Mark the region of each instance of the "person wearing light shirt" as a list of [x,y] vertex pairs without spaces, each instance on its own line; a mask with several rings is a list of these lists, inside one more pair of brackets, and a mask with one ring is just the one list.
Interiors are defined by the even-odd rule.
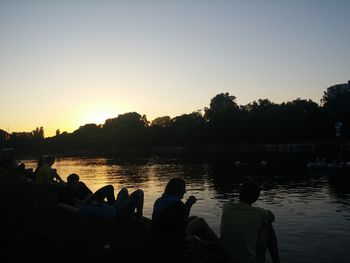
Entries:
[[230,262],[241,263],[261,263],[265,262],[265,257],[266,247],[267,247],[273,263],[278,263],[280,262],[276,235],[272,224],[275,218],[272,212],[264,209],[251,206],[259,197],[261,189],[254,183],[244,183],[241,189],[238,203],[227,203],[223,206],[223,210],[221,219],[220,236],[221,245]]

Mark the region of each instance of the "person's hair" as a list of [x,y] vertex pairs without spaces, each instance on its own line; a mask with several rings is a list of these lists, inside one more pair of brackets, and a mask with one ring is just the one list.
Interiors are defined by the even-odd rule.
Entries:
[[173,178],[168,181],[168,182],[164,191],[164,195],[176,195],[176,196],[180,195],[183,190],[185,189],[185,182],[183,179],[176,177]]
[[239,200],[244,202],[252,204],[253,203],[257,200],[260,194],[261,188],[254,183],[252,182],[248,182],[243,184],[240,191]]
[[78,182],[79,180],[79,176],[77,174],[74,173],[70,174],[67,178],[67,182],[69,183]]

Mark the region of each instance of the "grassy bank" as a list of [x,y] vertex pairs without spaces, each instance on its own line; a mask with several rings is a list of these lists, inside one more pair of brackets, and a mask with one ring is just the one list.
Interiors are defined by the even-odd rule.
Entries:
[[[98,221],[91,219],[81,218],[68,214],[57,207],[57,193],[39,187],[33,184],[24,182],[22,177],[18,174],[4,171],[0,171],[0,226],[2,262],[18,262],[22,259],[33,261],[58,261],[75,260],[79,262],[87,261],[106,262],[120,261],[129,262],[139,262],[153,260],[152,245],[150,234],[150,221],[146,219],[142,221],[131,221],[127,223],[111,223]],[[212,262],[211,255],[201,247],[194,248],[187,246],[185,260],[187,262]]]

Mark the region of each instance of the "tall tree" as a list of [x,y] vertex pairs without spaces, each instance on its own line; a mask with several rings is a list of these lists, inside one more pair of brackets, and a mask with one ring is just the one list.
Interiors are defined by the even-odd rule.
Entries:
[[204,116],[207,122],[207,131],[209,135],[210,140],[212,143],[219,142],[227,142],[237,140],[239,131],[239,107],[235,101],[236,97],[232,96],[228,93],[220,93],[211,99],[210,106],[209,108],[205,107],[204,112],[205,112]]
[[348,83],[335,85],[330,87],[325,91],[323,96],[321,100],[325,114],[326,118],[327,126],[330,132],[334,130],[334,126],[336,122],[342,122],[342,135],[350,136],[350,80]]

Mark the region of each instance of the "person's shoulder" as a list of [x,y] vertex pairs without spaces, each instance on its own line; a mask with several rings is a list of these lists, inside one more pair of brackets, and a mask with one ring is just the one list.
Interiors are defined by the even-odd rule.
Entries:
[[83,191],[92,192],[91,189],[83,182],[81,181],[80,180],[78,185],[80,186],[78,186],[80,191]]
[[228,202],[223,205],[223,209],[228,210],[251,210],[252,208],[253,207],[249,205],[241,202]]
[[226,211],[235,211],[241,213],[245,213],[259,215],[265,218],[270,221],[273,221],[275,217],[273,213],[270,211],[266,209],[254,206],[249,205],[244,203],[239,202],[233,203],[235,202],[229,202],[225,204],[224,203],[223,209],[224,213]]
[[80,181],[79,180],[78,185],[81,187],[87,187],[87,186],[84,182]]
[[42,177],[44,177],[50,174],[51,172],[50,166],[49,168],[47,165],[42,165],[42,166],[38,168],[37,173],[36,173],[39,178]]
[[265,217],[266,221],[273,222],[275,219],[275,215],[269,210],[263,208],[257,207],[253,207],[255,210],[256,211],[261,214],[261,215]]
[[238,203],[231,202],[227,202],[223,205],[223,209],[225,210],[230,209],[234,209],[238,207]]

